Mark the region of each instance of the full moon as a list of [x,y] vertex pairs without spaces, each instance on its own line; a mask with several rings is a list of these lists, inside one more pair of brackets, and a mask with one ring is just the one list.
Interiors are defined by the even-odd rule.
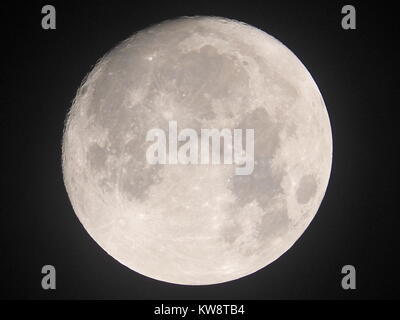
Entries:
[[[270,35],[245,23],[218,17],[184,17],[155,25],[133,35],[110,51],[98,62],[79,87],[66,121],[62,149],[62,161],[64,182],[75,213],[88,233],[108,254],[127,267],[143,275],[166,282],[189,285],[203,285],[220,283],[240,278],[253,273],[270,264],[288,250],[304,232],[317,212],[326,190],[331,170],[332,154],[332,138],[329,117],[319,89],[303,64],[287,47]],[[233,131],[243,129],[243,152],[252,144],[244,138],[244,131],[251,128],[254,132],[253,170],[246,174],[236,174],[236,163],[149,163],[146,154],[153,143],[147,139],[149,131],[156,128],[164,130],[170,148],[172,143],[167,134],[170,122],[176,122],[178,133],[187,127],[200,134],[204,128]],[[177,148],[185,144],[184,139],[178,139]],[[221,140],[221,151],[226,143]]]

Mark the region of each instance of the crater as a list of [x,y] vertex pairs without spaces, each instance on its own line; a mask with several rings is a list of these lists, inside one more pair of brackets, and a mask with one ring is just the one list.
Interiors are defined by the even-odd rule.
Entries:
[[315,196],[317,189],[317,185],[316,178],[312,175],[306,175],[301,178],[298,189],[297,190],[297,199],[298,203],[302,204],[306,204],[307,203]]
[[126,172],[122,174],[120,188],[121,192],[126,196],[128,200],[138,199],[144,201],[147,197],[147,192],[148,188],[154,184],[160,183],[161,181],[158,175],[159,167],[157,166],[151,166],[147,168],[143,168],[143,165],[133,159],[125,166]]
[[80,93],[82,96],[85,95],[88,89],[88,85],[86,84],[82,86],[80,90]]
[[145,148],[146,144],[144,144],[145,138],[144,133],[140,133],[137,137],[129,141],[124,148],[123,156],[128,159],[123,165],[123,170],[120,171],[120,184],[119,186],[122,193],[130,200],[134,199],[142,200],[146,199],[149,187],[160,182],[160,179],[158,173],[161,167],[158,165],[148,165],[145,158],[146,149]]
[[225,226],[221,233],[222,238],[223,236],[224,241],[232,245],[241,234],[243,230],[237,222],[234,222],[230,225]]
[[290,220],[287,213],[287,209],[285,205],[285,207],[278,209],[276,209],[271,212],[267,212],[262,218],[261,223],[257,227],[257,231],[259,239],[264,242],[267,241],[271,241],[276,238],[280,236],[286,232],[289,226]]
[[109,157],[110,155],[106,147],[101,147],[95,143],[90,145],[86,155],[92,175],[98,186],[105,192],[111,192],[115,186],[116,178],[116,173],[114,169],[114,164],[110,161]]
[[87,159],[89,162],[91,168],[94,172],[98,172],[104,170],[105,168],[106,160],[107,158],[107,154],[105,150],[97,144],[93,144],[88,148],[87,155]]

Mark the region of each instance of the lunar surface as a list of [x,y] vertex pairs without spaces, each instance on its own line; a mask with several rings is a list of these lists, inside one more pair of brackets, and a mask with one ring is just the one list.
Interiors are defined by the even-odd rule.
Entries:
[[[323,99],[309,72],[294,54],[280,42],[266,33],[244,23],[217,17],[186,17],[161,23],[137,33],[114,48],[99,61],[80,86],[67,118],[63,141],[63,172],[66,188],[75,212],[84,227],[94,240],[110,255],[124,265],[143,275],[166,282],[190,285],[203,285],[225,282],[251,274],[271,263],[288,250],[306,229],[315,215],[324,196],[330,175],[332,155],[332,139],[329,119]],[[146,151],[151,143],[145,139],[147,132],[155,127],[168,131],[168,121],[176,121],[179,130],[190,127],[198,132],[203,128],[254,129],[254,170],[249,175],[236,175],[234,164],[150,164],[146,159]]]

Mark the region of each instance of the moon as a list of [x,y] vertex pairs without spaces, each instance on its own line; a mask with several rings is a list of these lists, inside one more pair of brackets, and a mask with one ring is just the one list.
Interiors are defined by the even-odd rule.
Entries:
[[[250,25],[225,18],[201,16],[169,20],[136,33],[118,45],[97,62],[78,90],[66,121],[62,146],[62,162],[64,182],[75,213],[88,233],[108,254],[127,267],[147,277],[176,284],[193,285],[216,284],[240,278],[264,268],[286,252],[306,230],[319,208],[327,187],[332,164],[332,138],[329,117],[321,94],[311,75],[297,57],[277,39]],[[145,135],[153,128],[167,129],[169,121],[176,121],[179,130],[190,127],[199,132],[203,128],[254,129],[254,170],[249,175],[235,175],[235,165],[225,164],[148,164],[145,151],[150,147]]]

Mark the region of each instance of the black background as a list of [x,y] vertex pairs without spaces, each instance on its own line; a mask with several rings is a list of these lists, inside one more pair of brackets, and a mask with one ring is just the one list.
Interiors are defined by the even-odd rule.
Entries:
[[[275,299],[349,299],[400,298],[399,259],[399,211],[394,207],[396,174],[395,161],[397,106],[392,101],[396,79],[392,74],[394,70],[394,30],[396,23],[394,9],[387,3],[328,1],[161,1],[51,1],[1,2],[3,55],[2,62],[1,151],[2,170],[0,298],[7,299]],[[106,254],[90,237],[75,216],[63,184],[61,168],[61,144],[64,119],[82,79],[103,54],[136,31],[155,23],[183,15],[214,15],[237,19],[262,29],[280,40],[296,54],[308,69],[319,86],[329,113],[333,132],[334,150],[332,173],[328,189],[319,211],[308,229],[290,250],[266,268],[242,279],[218,285],[196,287],[175,285],[157,281],[131,271]],[[357,268],[357,290],[344,291],[341,287],[341,267],[348,263]],[[44,291],[41,287],[41,267],[46,264],[55,265],[57,272],[57,290]],[[346,4],[354,4],[357,10],[357,30],[342,30],[341,25],[341,7]],[[57,12],[57,29],[44,31],[41,27],[41,7],[46,4],[55,5]]]

